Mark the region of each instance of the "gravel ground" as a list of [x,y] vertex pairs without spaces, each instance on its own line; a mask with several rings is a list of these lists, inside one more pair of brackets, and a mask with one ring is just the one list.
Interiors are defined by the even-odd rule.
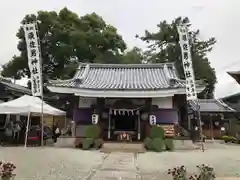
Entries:
[[240,175],[240,146],[216,144],[207,144],[207,149],[204,153],[199,150],[157,153],[148,152],[143,154],[135,155],[131,153],[116,153],[106,154],[95,151],[82,151],[78,149],[48,148],[29,148],[15,147],[8,148],[4,147],[0,147],[0,159],[13,162],[17,165],[16,174],[16,180],[79,180],[83,179],[88,180],[112,180],[117,179],[128,180],[139,179],[143,180],[168,179],[166,173],[167,169],[172,168],[178,165],[185,165],[191,172],[196,171],[195,166],[204,163],[213,166],[218,177],[227,177]]

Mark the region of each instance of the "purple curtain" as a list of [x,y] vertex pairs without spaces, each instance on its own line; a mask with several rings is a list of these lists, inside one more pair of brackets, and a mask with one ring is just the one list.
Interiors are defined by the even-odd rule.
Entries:
[[175,109],[158,109],[155,114],[156,114],[157,122],[158,124],[163,123],[168,123],[170,124],[178,122],[178,111]]
[[92,109],[88,108],[75,108],[74,111],[73,116],[73,120],[76,122],[80,122],[78,121],[85,122],[91,122],[92,114]]

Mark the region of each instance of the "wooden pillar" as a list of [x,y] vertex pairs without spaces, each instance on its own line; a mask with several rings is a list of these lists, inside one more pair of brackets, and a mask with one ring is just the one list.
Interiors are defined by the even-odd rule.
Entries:
[[191,126],[192,115],[189,115],[187,116],[188,120],[188,130],[191,130],[192,129]]
[[138,140],[140,140],[141,136],[141,135],[140,132],[141,134],[140,130],[141,132],[140,119],[140,111],[138,114]]
[[213,134],[213,123],[212,114],[210,114],[210,135],[212,139],[214,139]]
[[109,110],[108,123],[108,139],[112,138],[111,137],[111,110]]

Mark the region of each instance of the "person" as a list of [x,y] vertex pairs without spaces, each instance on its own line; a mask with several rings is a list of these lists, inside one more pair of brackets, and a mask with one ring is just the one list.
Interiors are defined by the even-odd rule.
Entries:
[[68,136],[72,136],[72,132],[71,127],[69,124],[67,127],[66,133]]
[[61,133],[60,134],[60,130],[57,123],[55,125],[55,122],[52,128],[53,134],[53,139],[55,144],[57,141],[58,136],[59,137]]
[[68,135],[71,136],[72,136],[72,129],[70,125],[68,128]]
[[18,143],[20,134],[21,128],[19,122],[14,122],[13,127],[13,139],[14,139],[16,143],[17,141]]
[[198,130],[198,127],[197,126],[193,126],[190,132],[190,137],[192,141],[193,144],[197,143],[196,142]]
[[4,134],[5,132],[5,142],[10,143],[12,142],[13,132],[12,128],[12,124],[9,122],[6,126],[5,130]]

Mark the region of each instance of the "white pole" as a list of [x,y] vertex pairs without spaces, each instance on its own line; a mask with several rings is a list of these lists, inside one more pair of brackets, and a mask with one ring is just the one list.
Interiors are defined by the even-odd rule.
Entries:
[[27,123],[25,135],[25,144],[24,146],[26,149],[27,145],[28,133],[29,129],[30,119],[31,112],[29,112],[28,115]]
[[42,101],[41,106],[41,146],[45,145],[44,144],[43,142],[44,138],[43,139],[44,135],[44,120],[43,107],[43,91],[42,94],[42,98],[41,96]]

